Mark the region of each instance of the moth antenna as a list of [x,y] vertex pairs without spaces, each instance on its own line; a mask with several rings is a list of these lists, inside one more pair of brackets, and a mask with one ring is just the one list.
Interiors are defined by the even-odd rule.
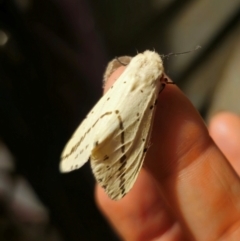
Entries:
[[128,65],[128,63],[124,63],[118,58],[120,57],[115,57],[115,58],[121,65],[126,66]]
[[166,55],[160,55],[163,59],[166,58],[168,58],[170,56],[176,56],[186,54],[187,54],[198,50],[202,47],[198,45],[198,46],[195,47],[195,49],[183,52],[175,53],[170,53]]

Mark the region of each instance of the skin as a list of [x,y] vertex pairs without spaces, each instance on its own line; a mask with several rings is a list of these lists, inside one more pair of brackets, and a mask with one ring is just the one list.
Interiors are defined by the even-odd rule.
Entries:
[[[239,177],[240,171],[240,150],[239,146],[240,140],[240,117],[230,113],[220,113],[213,117],[207,129],[202,119],[196,110],[176,85],[167,85],[164,90],[159,96],[150,146],[142,169],[132,190],[120,201],[112,201],[105,193],[101,187],[97,184],[95,194],[97,204],[99,208],[122,239],[129,241],[181,241],[193,240],[202,241],[225,241],[240,240],[240,181]],[[110,77],[105,86],[106,92],[125,68],[120,66]]]

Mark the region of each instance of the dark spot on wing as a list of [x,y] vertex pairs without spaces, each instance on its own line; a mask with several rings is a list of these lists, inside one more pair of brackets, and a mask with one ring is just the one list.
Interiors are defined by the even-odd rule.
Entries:
[[109,160],[109,156],[105,155],[103,161],[107,160],[108,158]]
[[111,198],[113,199],[114,201],[118,196],[118,194],[117,194]]
[[126,155],[123,155],[120,159],[120,163],[122,163],[126,161]]
[[116,177],[120,179],[126,174],[123,172],[119,172]]
[[119,168],[118,167],[118,171],[120,171],[125,167],[126,163],[127,162],[123,162]]
[[122,187],[123,186],[125,182],[125,178],[121,178],[120,181],[120,187]]
[[122,129],[121,136],[121,144],[122,144],[121,146],[121,150],[123,154],[125,151],[125,135],[123,123],[121,116],[119,115],[119,111],[117,110],[114,112],[119,116],[117,116],[119,123],[119,127],[121,131]]

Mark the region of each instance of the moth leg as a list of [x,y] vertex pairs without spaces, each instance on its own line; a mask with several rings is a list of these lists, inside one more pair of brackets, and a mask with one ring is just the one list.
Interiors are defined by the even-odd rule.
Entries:
[[160,91],[159,90],[159,94],[163,91],[167,84],[174,84],[175,86],[175,82],[171,81],[170,82],[168,78],[163,76],[160,80],[160,81],[162,85],[162,87]]

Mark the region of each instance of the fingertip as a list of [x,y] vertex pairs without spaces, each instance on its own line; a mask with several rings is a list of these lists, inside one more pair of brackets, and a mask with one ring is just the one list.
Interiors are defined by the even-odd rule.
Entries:
[[240,138],[240,118],[236,114],[228,112],[221,112],[212,117],[209,124],[209,132],[211,136],[217,144],[223,146],[223,147],[231,143],[235,149],[235,146],[239,144]]
[[239,160],[240,152],[239,148],[240,138],[240,117],[237,115],[233,113],[227,112],[222,112],[213,116],[210,121],[209,126],[209,131],[210,135],[219,148],[227,158],[230,162],[239,175],[240,173],[240,165]]
[[209,126],[209,130],[210,134],[215,136],[219,135],[223,136],[228,135],[228,133],[234,129],[233,127],[235,127],[239,126],[240,119],[239,116],[233,113],[227,112],[219,112],[210,119]]

